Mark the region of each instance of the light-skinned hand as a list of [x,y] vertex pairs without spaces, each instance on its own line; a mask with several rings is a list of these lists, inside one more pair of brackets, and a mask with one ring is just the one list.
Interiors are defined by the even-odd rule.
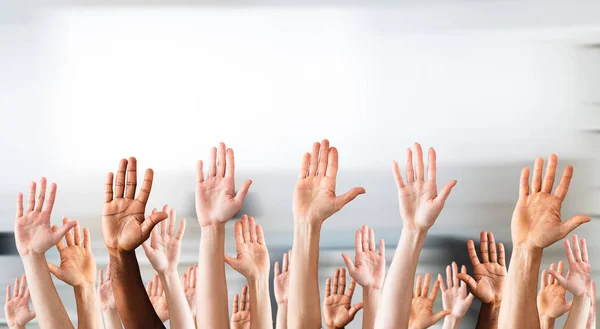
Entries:
[[280,265],[279,261],[276,261],[274,267],[275,274],[274,279],[274,289],[275,297],[277,304],[287,304],[288,300],[289,274],[290,274],[289,270],[291,266],[291,261],[290,263],[291,255],[291,249],[288,253],[284,253],[283,258],[282,265],[280,271]]
[[590,221],[590,216],[576,216],[564,222],[561,218],[561,211],[562,203],[567,193],[573,173],[573,167],[568,164],[565,168],[560,182],[552,195],[558,161],[557,155],[553,154],[549,156],[545,175],[542,180],[543,159],[538,158],[535,162],[531,186],[529,184],[529,168],[524,168],[521,175],[519,198],[514,211],[511,223],[511,230],[513,246],[539,250],[547,247],[562,239],[580,225]]
[[[97,269],[94,257],[92,253],[90,233],[87,228],[83,228],[83,238],[82,240],[81,231],[78,223],[73,229],[65,234],[66,245],[61,239],[56,245],[60,258],[60,267],[48,262],[49,271],[58,279],[74,287],[86,285],[95,285],[96,279],[96,271]],[[58,231],[58,227],[53,226],[53,232]],[[64,224],[69,223],[66,217],[63,221]]]
[[116,303],[113,290],[111,278],[110,259],[107,265],[106,275],[104,278],[104,273],[102,268],[99,269],[99,279],[98,292],[101,310],[106,311],[110,309],[116,310]]
[[297,182],[295,187],[293,199],[293,209],[294,219],[297,223],[321,225],[326,219],[343,208],[348,203],[359,195],[365,193],[364,187],[356,187],[341,195],[336,196],[336,183],[338,168],[338,152],[336,148],[329,146],[329,141],[325,139],[320,143],[317,142],[313,144],[312,153],[305,153],[302,159],[302,163]]
[[146,169],[141,189],[135,199],[137,183],[137,160],[132,156],[128,160],[122,159],[119,164],[116,181],[112,172],[108,173],[105,186],[105,201],[102,216],[102,232],[105,244],[110,253],[118,251],[133,251],[147,239],[155,225],[169,216],[164,212],[156,212],[145,218],[145,208],[151,191],[154,173],[152,169]]
[[438,195],[436,180],[436,154],[433,148],[429,148],[429,154],[427,180],[425,180],[423,156],[420,143],[415,143],[416,163],[413,167],[413,154],[411,148],[407,149],[406,156],[406,185],[403,179],[397,162],[393,161],[393,171],[398,191],[399,205],[404,229],[415,230],[423,232],[427,232],[434,223],[442,210],[446,200],[452,189],[457,184],[455,180],[449,182],[442,188]]
[[231,329],[250,329],[251,320],[250,307],[250,300],[248,292],[248,286],[244,284],[241,294],[241,299],[236,293],[234,296],[232,305],[233,307],[233,312],[231,318]]
[[147,293],[156,313],[159,317],[162,322],[166,322],[169,318],[169,309],[166,296],[165,296],[163,287],[158,275],[155,275],[153,280],[149,282],[146,287]]
[[596,286],[595,282],[592,282],[589,294],[591,301],[591,305],[589,313],[588,320],[586,325],[586,329],[594,329],[596,324],[596,301],[597,303],[596,296]]
[[269,254],[264,239],[264,235],[261,226],[256,224],[254,218],[243,215],[241,220],[235,222],[235,235],[237,254],[235,258],[225,254],[224,261],[249,280],[255,279],[259,277],[269,277],[270,265]]
[[347,267],[350,275],[358,284],[364,288],[382,289],[385,273],[386,262],[385,257],[385,246],[383,238],[379,240],[379,253],[376,248],[375,235],[374,230],[363,224],[362,230],[357,230],[355,237],[355,262],[353,263],[350,257],[345,254],[341,254]]
[[[454,261],[451,266],[447,266],[446,271],[446,275],[447,289],[444,284],[442,275],[438,273],[438,279],[442,292],[443,309],[451,312],[450,315],[456,319],[461,319],[465,316],[471,305],[474,298],[472,293],[467,294],[467,285],[458,279],[458,269],[457,265]],[[461,266],[461,273],[466,275],[466,266]]]
[[466,283],[471,291],[481,302],[486,304],[493,303],[501,303],[503,286],[507,275],[507,270],[505,264],[505,251],[503,243],[499,243],[497,250],[493,233],[482,231],[480,235],[480,250],[482,258],[481,263],[478,257],[475,248],[473,240],[468,240],[468,251],[474,270],[474,278],[467,274],[462,272],[457,274],[458,279]]
[[[541,287],[537,297],[537,305],[540,318],[545,318],[554,319],[558,318],[570,310],[573,301],[567,303],[566,296],[566,289],[562,286],[559,283],[553,276],[549,275],[547,270],[545,268],[542,272],[540,280],[541,282]],[[564,268],[564,264],[561,260],[558,265],[558,272],[562,275]],[[556,270],[556,263],[552,263],[549,270]]]
[[23,211],[23,194],[19,193],[17,199],[17,205],[16,218],[14,226],[16,247],[20,256],[23,257],[32,254],[43,254],[54,245],[71,229],[76,225],[75,221],[66,223],[56,231],[52,231],[50,223],[50,218],[56,195],[57,187],[55,183],[52,183],[47,198],[46,194],[47,180],[43,176],[40,183],[40,190],[36,197],[36,182],[31,182],[28,204],[26,212]]
[[248,180],[242,183],[237,193],[235,191],[235,183],[234,179],[235,169],[234,153],[231,148],[227,149],[224,143],[220,142],[217,148],[213,147],[210,152],[208,174],[205,178],[203,164],[201,160],[197,163],[197,180],[195,193],[196,201],[196,210],[198,221],[201,226],[208,226],[214,224],[223,224],[230,220],[241,208],[252,181]]
[[588,256],[586,240],[582,238],[579,242],[577,235],[576,234],[572,237],[574,249],[572,251],[568,239],[563,240],[569,265],[569,270],[566,278],[554,270],[550,270],[549,274],[555,278],[564,288],[575,296],[581,296],[589,293],[591,285],[591,267],[588,261]]
[[[155,226],[149,239],[145,241],[142,245],[146,255],[154,269],[159,273],[176,272],[181,250],[181,240],[185,231],[186,223],[185,219],[182,219],[179,226],[178,232],[175,232],[176,218],[176,211],[171,208],[168,223],[164,221]],[[162,212],[169,213],[168,207],[164,205]],[[156,213],[156,208],[152,213]]]
[[196,294],[196,289],[197,271],[198,265],[193,266],[189,266],[187,271],[182,277],[182,284],[187,301],[190,307],[191,312],[193,317],[196,317],[197,313]]
[[411,307],[409,322],[409,329],[424,329],[432,326],[451,312],[450,310],[443,310],[436,314],[433,313],[433,305],[437,297],[440,286],[439,280],[435,280],[431,294],[429,290],[431,278],[428,272],[425,276],[424,281],[422,276],[418,276],[416,282]]
[[26,277],[24,274],[19,280],[18,276],[15,280],[13,296],[11,298],[11,286],[7,284],[6,290],[5,309],[6,323],[9,328],[24,327],[28,323],[35,318],[36,314],[29,307],[30,295],[26,283]]
[[363,308],[363,303],[358,303],[351,307],[351,302],[356,283],[355,279],[351,279],[348,289],[346,291],[346,277],[345,268],[335,269],[333,280],[331,278],[327,278],[325,288],[325,295],[323,305],[324,318],[326,326],[330,329],[337,328],[343,328],[353,320],[357,312]]

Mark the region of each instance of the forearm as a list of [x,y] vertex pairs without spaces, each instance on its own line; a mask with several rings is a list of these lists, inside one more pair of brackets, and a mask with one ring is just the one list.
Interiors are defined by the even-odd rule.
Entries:
[[99,304],[98,300],[96,296],[94,284],[85,284],[83,285],[74,287],[75,297],[77,309],[78,323],[78,329],[100,329],[103,327]]
[[104,323],[105,329],[122,329],[122,324],[118,313],[116,309],[107,309],[102,311],[102,314],[104,319]]
[[516,246],[514,250],[508,273],[507,281],[505,285],[499,317],[499,328],[526,329],[536,329],[540,328],[539,317],[534,315],[538,314],[536,299],[538,283],[538,274],[542,257],[542,250]]
[[409,319],[413,290],[413,284],[419,256],[427,233],[415,230],[403,229],[401,235],[399,242],[381,293],[381,300],[378,310],[375,323],[375,328],[382,329],[386,329],[407,328]]
[[142,329],[165,328],[155,311],[146,292],[141,276],[140,271],[135,252],[123,252],[115,251],[110,253],[110,263],[112,275],[112,283],[118,312],[121,320],[125,328],[130,329]]
[[590,297],[586,295],[580,296],[575,296],[564,327],[566,329],[574,329],[585,328],[588,320],[590,304]]
[[[267,272],[266,276],[254,279],[248,281],[249,287],[250,305],[253,305],[250,309],[252,322],[252,329],[271,329],[273,328],[271,304],[269,293],[269,283],[268,279],[269,275]],[[255,304],[258,307],[254,307]]]
[[554,329],[555,323],[555,319],[543,316],[541,316],[540,319],[540,328],[543,329]]
[[482,303],[479,313],[477,324],[475,329],[494,329],[498,328],[498,321],[500,309],[500,302],[496,303],[492,302],[494,303],[484,304]]
[[364,306],[363,311],[363,329],[373,329],[375,325],[375,319],[377,312],[381,290],[368,287],[363,287],[363,302]]
[[196,292],[197,312],[197,327],[200,329],[214,329],[229,328],[228,313],[228,298],[225,274],[224,259],[224,241],[225,231],[224,224],[216,224],[208,226],[202,227],[200,245]]
[[288,301],[288,326],[292,329],[314,329],[321,328],[321,313],[318,280],[318,263],[319,255],[320,225],[300,224],[295,224],[291,264],[297,264],[300,266],[294,266],[290,268],[289,292],[288,295],[292,296]]
[[165,291],[166,296],[169,309],[174,311],[170,313],[170,323],[173,328],[184,329],[194,329],[195,327],[193,318],[178,274],[176,270],[167,270],[169,271],[159,273],[159,276]]
[[49,272],[45,255],[40,255],[30,254],[22,258],[31,296],[32,303],[41,329],[64,328],[73,328],[72,324],[62,302],[59,297]]
[[276,329],[287,329],[287,318],[288,314],[287,309],[288,308],[287,303],[281,303],[279,304],[278,305],[277,314],[276,325]]
[[442,329],[458,329],[459,327],[460,322],[462,318],[457,318],[450,314],[444,318],[443,325]]

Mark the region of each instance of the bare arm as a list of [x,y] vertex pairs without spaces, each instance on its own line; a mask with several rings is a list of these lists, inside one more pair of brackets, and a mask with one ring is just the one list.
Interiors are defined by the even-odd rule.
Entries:
[[511,222],[511,231],[513,246],[513,253],[502,300],[498,328],[527,329],[536,329],[540,328],[539,318],[531,314],[538,314],[536,302],[536,292],[538,285],[538,275],[540,267],[543,249],[561,239],[578,226],[590,220],[587,216],[577,216],[563,223],[560,216],[562,202],[567,193],[573,171],[572,166],[566,166],[559,184],[552,195],[556,168],[558,161],[556,154],[549,157],[545,178],[541,179],[543,162],[541,158],[536,159],[531,187],[529,185],[529,167],[522,171],[519,196]]
[[596,285],[592,280],[591,288],[589,294],[589,295],[591,299],[591,305],[589,314],[587,322],[586,329],[595,329],[596,327]]
[[18,276],[15,280],[14,293],[11,297],[11,288],[9,284],[7,287],[5,305],[5,313],[7,326],[11,329],[24,329],[27,323],[35,318],[35,313],[29,308],[30,294],[28,289],[26,289],[26,277],[24,274],[19,280]]
[[275,298],[278,306],[277,310],[276,329],[287,329],[287,318],[288,314],[287,310],[288,306],[288,298],[289,276],[289,268],[291,265],[289,261],[291,251],[283,254],[283,261],[280,269],[280,263],[276,260],[274,267],[274,286]]
[[[443,329],[458,329],[461,321],[468,311],[475,296],[471,293],[467,294],[467,285],[463,282],[459,281],[458,274],[458,266],[454,261],[451,266],[447,266],[446,271],[447,278],[446,276],[447,289],[444,283],[441,274],[438,274],[438,279],[442,291],[443,309],[452,312],[444,318]],[[460,273],[466,274],[466,267],[463,265]]]
[[71,229],[75,226],[77,222],[68,222],[56,231],[52,231],[50,224],[50,218],[56,194],[56,184],[51,185],[49,194],[46,201],[46,179],[42,177],[40,192],[36,199],[36,185],[34,181],[31,186],[27,211],[23,213],[23,194],[18,194],[17,211],[15,226],[15,238],[18,252],[23,262],[26,275],[29,281],[29,288],[33,305],[39,321],[40,328],[74,328],[64,307],[57,293],[48,268],[45,252],[57,243]]
[[289,295],[295,297],[288,300],[288,325],[290,329],[315,329],[321,327],[321,314],[318,281],[318,267],[320,230],[323,222],[360,194],[366,193],[363,188],[354,188],[344,194],[336,196],[335,192],[338,167],[338,153],[336,148],[329,146],[329,141],[323,139],[322,143],[313,143],[312,154],[306,153],[302,159],[302,163],[295,189],[293,200],[294,234],[292,260],[292,264],[302,264],[302,266],[293,266],[290,270],[290,282]]
[[397,185],[401,216],[403,223],[402,233],[383,288],[374,328],[381,329],[407,328],[408,324],[412,299],[412,290],[416,268],[422,247],[429,228],[433,225],[443,208],[445,202],[456,182],[452,181],[446,184],[438,195],[436,181],[436,155],[433,148],[429,148],[429,158],[427,180],[425,180],[423,156],[421,146],[415,142],[416,158],[416,171],[413,167],[412,151],[408,148],[406,163],[406,186],[402,178],[398,165],[394,162],[393,171]]
[[122,324],[118,313],[116,308],[116,304],[113,291],[111,277],[110,268],[110,264],[108,264],[105,278],[102,267],[99,271],[99,279],[98,294],[100,303],[100,307],[102,314],[104,318],[104,325],[106,329],[122,329]]
[[235,191],[234,177],[235,169],[233,149],[226,149],[226,145],[220,142],[218,150],[218,162],[217,158],[217,148],[212,147],[208,167],[208,174],[205,178],[203,167],[203,162],[199,160],[197,168],[196,201],[196,211],[201,230],[201,234],[196,291],[197,315],[197,325],[198,329],[229,328],[227,291],[224,262],[225,223],[231,219],[241,208],[252,181],[247,181],[242,184],[236,195]]

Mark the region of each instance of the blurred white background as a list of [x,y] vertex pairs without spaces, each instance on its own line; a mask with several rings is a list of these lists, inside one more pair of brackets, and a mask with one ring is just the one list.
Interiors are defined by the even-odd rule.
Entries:
[[[575,164],[575,176],[564,209],[564,218],[580,213],[592,215],[594,219],[576,232],[588,239],[593,269],[598,269],[600,244],[595,237],[600,231],[600,180],[596,161],[600,150],[600,99],[596,92],[600,79],[600,3],[596,1],[425,1],[319,2],[282,1],[196,2],[127,1],[121,4],[100,0],[89,3],[67,2],[41,6],[36,2],[0,1],[0,151],[4,156],[0,194],[0,231],[12,232],[16,194],[43,175],[60,186],[53,222],[68,216],[91,228],[97,262],[104,267],[107,259],[100,233],[100,214],[105,173],[115,170],[120,157],[137,156],[140,167],[155,169],[155,183],[149,205],[154,208],[168,202],[189,224],[184,240],[181,269],[196,262],[199,231],[193,208],[194,165],[197,159],[206,159],[210,147],[222,140],[235,149],[238,182],[250,178],[254,181],[244,209],[262,224],[274,263],[292,244],[291,196],[300,159],[313,142],[327,137],[340,151],[339,191],[362,185],[368,192],[325,223],[321,244],[321,283],[343,262],[340,253],[353,251],[353,231],[366,222],[386,239],[390,261],[401,227],[391,169],[391,160],[403,162],[405,149],[415,141],[437,148],[439,185],[452,178],[459,181],[429,238],[417,272],[439,273],[454,258],[467,263],[466,240],[477,239],[482,229],[493,231],[499,241],[510,242],[509,222],[517,195],[520,169],[553,152],[558,154],[561,166]],[[0,256],[0,283],[6,285],[23,272],[18,256]],[[56,285],[74,322],[77,316],[71,288],[57,281]],[[544,266],[565,258],[559,243],[545,251]],[[228,268],[229,296],[239,291],[244,278]],[[154,274],[143,253],[138,254],[145,281]],[[461,327],[473,327],[479,307],[475,303]],[[234,253],[232,234],[227,235],[227,252]],[[348,328],[360,328],[360,314]],[[54,249],[48,257],[58,263]],[[354,301],[362,299],[358,289]]]

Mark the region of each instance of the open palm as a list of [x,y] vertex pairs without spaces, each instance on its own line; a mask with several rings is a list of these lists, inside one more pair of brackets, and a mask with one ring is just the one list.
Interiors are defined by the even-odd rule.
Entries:
[[155,311],[158,316],[162,322],[166,322],[169,318],[169,309],[166,296],[165,296],[163,288],[162,283],[159,279],[158,275],[155,275],[153,281],[150,281],[146,287],[147,293]]
[[[443,309],[451,312],[452,316],[458,319],[462,319],[466,314],[472,303],[474,296],[472,293],[467,294],[467,287],[465,283],[459,281],[457,276],[458,272],[457,264],[453,261],[452,266],[447,266],[446,272],[447,278],[447,289],[444,284],[442,276],[438,273],[438,279],[442,292]],[[466,267],[463,265],[461,268],[461,273],[466,274]]]
[[356,230],[355,247],[355,260],[354,264],[347,254],[342,254],[350,275],[359,285],[380,290],[382,287],[385,275],[385,247],[383,239],[380,239],[379,253],[376,248],[374,234],[374,230],[363,224],[362,230]]
[[248,295],[248,286],[244,285],[242,289],[241,298],[236,294],[234,295],[233,302],[233,310],[231,320],[231,329],[250,329],[251,318],[250,307],[250,299]]
[[276,261],[274,267],[274,291],[276,302],[279,304],[287,304],[288,300],[288,292],[290,272],[289,271],[291,264],[289,260],[291,259],[291,249],[288,253],[284,253],[282,265],[280,271],[280,265],[279,261]]
[[[566,297],[566,289],[559,284],[559,282],[549,275],[547,270],[543,270],[540,279],[542,285],[537,297],[537,305],[539,314],[542,318],[546,317],[552,319],[558,318],[570,310],[572,302],[567,302]],[[564,267],[564,263],[561,261],[558,266],[558,272],[562,275]],[[556,270],[556,264],[552,263],[549,270]]]
[[29,307],[30,296],[28,287],[26,289],[26,278],[24,274],[21,279],[17,278],[15,282],[13,295],[11,297],[11,289],[10,285],[7,286],[5,308],[6,324],[11,328],[16,328],[20,327],[24,328],[26,324],[35,318],[35,313]]
[[[181,246],[181,240],[185,231],[186,222],[182,219],[178,232],[175,231],[176,213],[174,209],[171,209],[168,224],[164,221],[154,227],[151,238],[145,241],[142,245],[146,255],[153,267],[159,274],[169,270],[176,270],[179,261]],[[169,213],[168,207],[164,206],[162,212]]]
[[357,312],[364,307],[361,302],[351,307],[351,302],[356,283],[353,278],[351,281],[347,291],[346,290],[346,281],[345,268],[335,270],[333,281],[328,277],[326,283],[325,297],[323,303],[324,319],[328,328],[343,328],[353,320]]
[[110,267],[110,260],[107,266],[106,277],[104,277],[102,268],[100,268],[99,273],[99,279],[98,292],[101,310],[116,309],[116,303],[113,290],[111,278]]
[[574,248],[573,252],[567,238],[564,243],[567,255],[567,259],[569,264],[569,270],[565,279],[561,274],[551,269],[549,272],[560,284],[575,296],[581,296],[588,293],[591,285],[591,267],[589,263],[586,243],[585,239],[578,240],[577,235],[573,235],[573,241]]
[[429,274],[425,274],[424,282],[422,276],[418,276],[416,281],[414,294],[411,303],[411,307],[409,321],[409,329],[423,329],[428,328],[436,323],[446,315],[450,314],[450,310],[444,310],[436,314],[433,313],[433,305],[437,297],[440,285],[439,279],[435,281],[432,291],[429,294],[429,290],[431,278]]
[[[58,242],[56,246],[59,253],[61,262],[59,267],[51,263],[48,263],[49,271],[60,280],[74,287],[86,284],[94,285],[96,278],[96,264],[91,250],[89,229],[84,229],[84,237],[82,241],[81,237],[80,228],[77,224],[74,229],[65,235],[66,245],[62,240]],[[56,231],[58,229],[55,225],[52,230]],[[64,221],[66,222],[69,220],[65,218]]]
[[182,287],[183,285],[185,295],[192,314],[195,317],[197,313],[196,294],[196,283],[197,269],[198,265],[188,267],[187,273],[184,273],[182,280],[183,282]]
[[235,232],[237,255],[236,259],[226,254],[224,258],[225,262],[249,280],[262,276],[268,277],[270,269],[270,265],[269,254],[264,239],[262,228],[256,224],[254,218],[243,215],[241,220],[236,222],[235,227]]

